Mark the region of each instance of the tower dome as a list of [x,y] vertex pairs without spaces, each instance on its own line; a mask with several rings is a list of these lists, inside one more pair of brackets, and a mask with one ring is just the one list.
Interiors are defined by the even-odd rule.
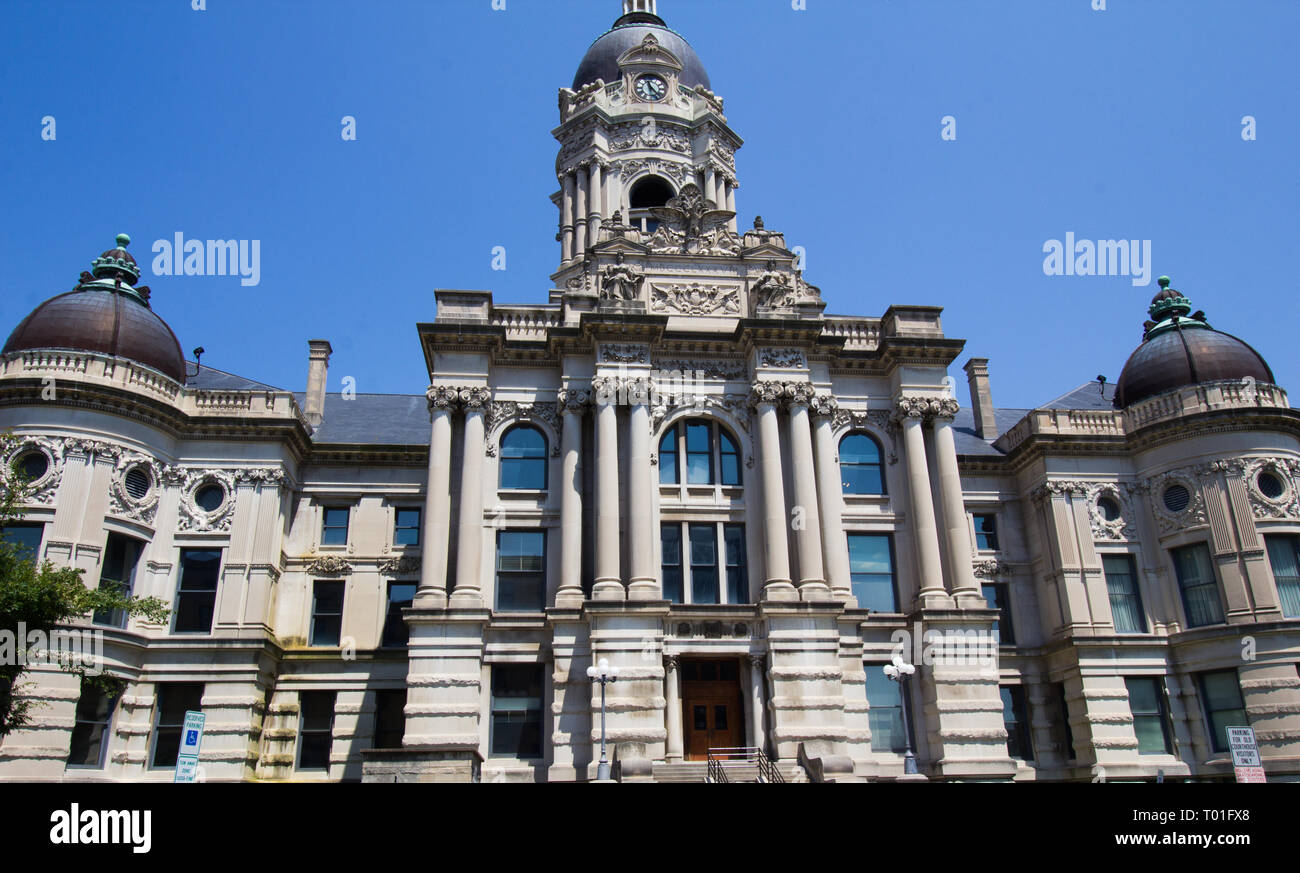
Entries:
[[14,329],[4,346],[2,353],[44,349],[94,352],[129,359],[153,368],[182,384],[186,379],[185,365],[179,342],[169,326],[149,307],[149,288],[135,285],[140,279],[140,269],[126,248],[131,239],[125,233],[116,237],[117,245],[92,261],[92,272],[82,272],[80,281],[72,291],[58,295],[40,304]]
[[599,79],[607,83],[618,81],[620,74],[618,59],[628,51],[643,43],[647,35],[652,35],[661,46],[680,60],[683,67],[679,82],[691,89],[700,84],[712,91],[708,75],[699,57],[684,37],[667,27],[663,19],[659,17],[653,0],[624,0],[624,13],[613,25],[611,29],[593,42],[579,66],[572,86],[575,91]]
[[1116,408],[1125,408],[1150,397],[1183,387],[1203,383],[1252,379],[1260,383],[1271,384],[1275,381],[1271,369],[1261,355],[1243,340],[1210,327],[1203,312],[1189,313],[1192,307],[1188,298],[1171,288],[1168,276],[1158,280],[1161,289],[1152,300],[1149,311],[1153,321],[1147,321],[1142,344],[1130,356],[1117,383],[1114,400]]

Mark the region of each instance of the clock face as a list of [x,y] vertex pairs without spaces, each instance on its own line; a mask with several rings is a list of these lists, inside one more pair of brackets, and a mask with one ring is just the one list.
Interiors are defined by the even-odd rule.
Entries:
[[635,84],[635,92],[642,99],[651,102],[657,102],[667,97],[668,85],[664,79],[653,74],[640,77]]

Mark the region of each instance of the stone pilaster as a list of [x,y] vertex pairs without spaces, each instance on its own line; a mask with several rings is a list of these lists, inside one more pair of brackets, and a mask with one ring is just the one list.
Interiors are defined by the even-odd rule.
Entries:
[[789,421],[789,430],[796,506],[802,510],[799,526],[796,531],[800,569],[798,587],[800,599],[811,601],[831,600],[830,588],[827,584],[823,562],[820,514],[818,505],[817,480],[809,419],[809,405],[815,393],[811,385],[796,382],[786,385],[785,392]]
[[563,419],[561,444],[562,470],[560,482],[561,498],[561,575],[555,605],[560,607],[581,606],[584,599],[581,576],[582,552],[582,472],[581,468],[583,417],[590,398],[590,391],[567,389],[560,391],[558,401]]
[[786,514],[777,406],[783,393],[783,385],[775,382],[760,382],[752,386],[750,399],[759,419],[760,455],[763,503],[765,558],[765,582],[762,596],[764,600],[798,600],[798,592],[791,580],[788,540],[786,532]]

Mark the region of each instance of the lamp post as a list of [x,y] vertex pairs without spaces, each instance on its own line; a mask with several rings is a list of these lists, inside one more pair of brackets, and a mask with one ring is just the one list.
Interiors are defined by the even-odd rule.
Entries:
[[917,775],[918,771],[914,753],[911,744],[908,711],[907,679],[915,673],[915,666],[904,661],[900,655],[894,654],[892,663],[883,667],[883,672],[890,680],[898,682],[900,686],[900,709],[902,716],[905,744],[904,767],[904,775]]
[[606,747],[606,685],[617,681],[619,669],[610,665],[607,659],[601,658],[596,665],[588,667],[587,672],[588,677],[594,682],[599,682],[601,687],[601,752],[597,775],[597,781],[610,780],[610,766],[607,758]]

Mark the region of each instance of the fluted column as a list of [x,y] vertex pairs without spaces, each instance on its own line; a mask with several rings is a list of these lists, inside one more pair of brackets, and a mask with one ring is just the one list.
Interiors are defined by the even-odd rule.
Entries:
[[604,188],[602,180],[602,167],[599,161],[593,160],[589,168],[588,207],[588,235],[589,245],[595,245],[599,240],[599,233],[603,211]]
[[789,432],[796,506],[801,511],[796,532],[799,549],[799,594],[803,601],[824,601],[830,599],[830,590],[826,582],[823,563],[820,516],[818,505],[817,482],[809,420],[809,406],[815,391],[810,384],[796,382],[785,386],[789,419]]
[[576,183],[577,187],[574,208],[575,239],[573,257],[579,259],[584,257],[588,246],[589,188],[589,175],[585,167],[580,167],[576,173]]
[[599,377],[593,381],[596,410],[596,490],[597,539],[593,598],[600,600],[621,600],[627,597],[621,580],[620,565],[618,425],[617,417],[620,383],[616,377]]
[[468,388],[460,390],[460,402],[465,413],[458,539],[456,585],[450,599],[452,606],[473,606],[482,604],[481,576],[483,543],[483,481],[485,425],[484,416],[490,393],[487,388]]
[[833,433],[833,417],[839,405],[829,396],[821,395],[813,399],[810,409],[813,418],[815,458],[817,477],[824,566],[833,599],[856,606],[852,588],[847,537],[843,529],[843,485]]
[[712,166],[706,166],[704,173],[705,180],[704,195],[707,199],[714,201],[717,208],[724,208],[716,202],[716,182],[717,178],[715,170]]
[[959,403],[953,398],[936,402],[933,415],[934,445],[939,483],[939,496],[944,524],[953,598],[961,605],[985,606],[985,602],[973,571],[971,545],[952,427],[953,419],[959,409]]
[[751,388],[751,403],[757,412],[759,420],[760,454],[764,513],[765,579],[763,598],[769,600],[798,600],[798,593],[791,581],[786,524],[784,491],[777,407],[782,394],[782,384],[773,382],[759,382]]
[[712,195],[714,202],[718,205],[717,208],[722,209],[726,209],[726,180],[724,175],[719,173],[715,177],[715,182],[716,188]]
[[[735,184],[729,182],[727,186],[726,195],[726,204],[724,208],[735,213],[736,209],[735,192],[736,188]],[[733,233],[738,231],[737,217],[734,214],[729,223],[730,228]]]
[[457,389],[445,387],[429,387],[427,396],[431,417],[431,435],[425,503],[422,517],[420,582],[414,605],[424,608],[441,608],[447,604],[447,556],[450,528],[450,463],[452,432],[452,415],[458,403]]
[[591,394],[585,390],[560,390],[558,400],[563,420],[561,441],[562,471],[560,484],[561,496],[561,577],[555,603],[557,607],[580,607],[584,599],[581,576],[582,534],[582,473],[580,463],[582,448],[583,415]]
[[760,655],[749,655],[749,663],[752,729],[754,746],[760,749],[766,749],[764,677],[766,662],[766,656]]
[[654,522],[651,467],[650,399],[650,383],[648,379],[633,379],[626,383],[630,414],[629,422],[630,442],[628,482],[629,574],[628,599],[633,600],[657,600],[661,598],[661,586],[653,562],[653,538]]
[[904,433],[904,447],[911,502],[910,519],[916,545],[919,582],[918,605],[925,607],[942,606],[949,604],[942,576],[941,560],[923,431],[923,421],[929,409],[928,399],[903,397],[899,401],[896,414],[901,422]]
[[684,758],[684,751],[681,696],[680,691],[679,662],[677,656],[665,656],[665,671],[666,733],[666,759],[670,762],[681,762]]
[[622,179],[621,172],[616,166],[612,165],[606,169],[605,180],[607,191],[607,200],[606,207],[611,217],[617,212],[622,212],[622,216],[625,222],[628,218],[628,213],[623,210],[622,199]]
[[575,230],[574,223],[574,211],[576,196],[576,180],[572,174],[566,174],[563,179],[562,210],[562,250],[563,262],[566,263],[573,259],[574,255]]

